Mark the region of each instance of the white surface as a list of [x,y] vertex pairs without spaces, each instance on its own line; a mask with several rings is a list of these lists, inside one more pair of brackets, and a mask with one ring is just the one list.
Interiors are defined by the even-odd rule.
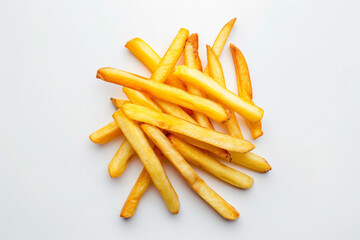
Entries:
[[[360,163],[357,151],[360,119],[359,26],[359,1],[209,1],[205,2],[185,1],[122,1],[109,0],[103,1],[13,1],[0,2],[0,62],[1,76],[0,99],[1,117],[0,160],[0,239],[236,239],[359,239],[360,193],[358,171]],[[237,17],[237,22],[221,57],[229,87],[236,91],[233,65],[228,46],[230,42],[236,44],[246,56],[252,77],[255,102],[265,110],[263,122],[264,136],[256,142],[256,151],[271,163],[273,170],[266,175],[243,170],[255,178],[253,189],[243,191],[230,186],[201,171],[197,171],[216,191],[240,211],[241,217],[235,222],[225,221],[193,192],[171,165],[165,168],[179,196],[181,204],[180,213],[174,216],[169,213],[156,189],[152,186],[142,199],[134,217],[128,221],[119,217],[120,210],[141,169],[141,162],[137,159],[133,160],[122,177],[113,180],[108,176],[107,166],[120,144],[120,139],[103,146],[97,146],[89,141],[88,134],[110,121],[114,109],[108,97],[124,97],[120,87],[95,79],[96,70],[101,67],[110,66],[149,76],[149,72],[124,46],[126,41],[134,37],[142,37],[162,56],[180,27],[199,33],[202,59],[205,65],[205,44],[212,44],[221,27],[233,17]],[[244,125],[243,130],[248,139],[249,133]]]

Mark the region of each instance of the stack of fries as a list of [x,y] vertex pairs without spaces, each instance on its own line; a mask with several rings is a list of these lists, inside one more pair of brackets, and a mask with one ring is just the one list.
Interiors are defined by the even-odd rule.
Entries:
[[[232,19],[221,30],[212,47],[207,46],[207,66],[203,71],[198,52],[198,34],[190,34],[186,29],[181,28],[162,59],[143,39],[135,38],[126,43],[126,47],[153,73],[149,79],[130,73],[112,68],[102,68],[97,71],[97,78],[123,86],[123,91],[129,100],[110,99],[118,110],[113,115],[114,121],[90,135],[91,142],[103,144],[123,134],[125,138],[109,165],[109,173],[112,178],[119,177],[125,170],[132,157],[137,154],[144,166],[124,205],[120,216],[126,218],[133,216],[141,197],[152,181],[160,193],[168,209],[175,215],[179,210],[179,202],[177,194],[169,180],[161,162],[164,157],[173,164],[194,191],[226,219],[234,220],[239,217],[239,212],[206,184],[190,166],[198,166],[222,180],[236,187],[245,189],[253,186],[253,178],[220,162],[223,161],[239,165],[258,172],[266,172],[272,169],[265,159],[251,152],[255,146],[244,139],[235,115],[235,111],[245,119],[254,140],[263,135],[261,123],[264,111],[252,102],[252,90],[248,67],[244,57],[240,50],[231,43],[230,47],[235,67],[238,86],[238,96],[226,89],[224,76],[219,57],[236,20]],[[227,129],[228,134],[215,131],[210,119],[220,123]],[[185,65],[175,66],[183,52]]]

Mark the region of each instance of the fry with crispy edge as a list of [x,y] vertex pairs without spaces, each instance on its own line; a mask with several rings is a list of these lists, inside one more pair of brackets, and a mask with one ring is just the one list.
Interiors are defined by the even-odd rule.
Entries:
[[[123,206],[120,216],[124,218],[129,218],[133,216],[135,212],[141,198],[147,189],[151,182],[151,179],[145,168],[143,168],[136,182],[126,200]],[[160,160],[164,157],[163,156],[159,150],[158,148],[154,148],[154,151],[157,156]]]
[[[221,64],[218,58],[215,53],[210,46],[207,45],[207,55],[209,75],[211,77],[215,80],[225,88],[226,88],[226,85],[224,76]],[[231,115],[230,119],[226,122],[224,124],[230,135],[242,139],[243,137],[240,127],[238,123],[235,115],[233,111],[231,109]]]
[[162,196],[168,208],[173,214],[177,214],[179,210],[179,202],[178,197],[171,183],[170,182],[164,169],[145,136],[141,129],[139,127],[137,123],[127,117],[122,111],[122,109],[118,109],[113,115],[114,120],[115,120],[121,129],[124,135],[130,143],[139,157],[154,184],[157,188]]
[[237,138],[212,130],[191,123],[173,116],[163,113],[158,112],[148,108],[131,103],[124,103],[121,107],[127,117],[133,120],[150,124],[166,130],[182,134],[193,138],[213,145],[227,150],[241,152],[248,152],[254,148],[253,144],[245,140]]
[[193,190],[197,193],[210,205],[221,215],[225,218],[230,220],[234,220],[238,218],[239,214],[234,207],[233,207],[222,198],[207,185],[204,180],[202,180],[185,160],[182,156],[174,147],[167,137],[162,133],[162,131],[155,127],[147,124],[141,124],[141,128],[147,135],[152,141],[175,167],[179,172],[185,179]]
[[104,144],[108,142],[121,135],[122,133],[115,121],[114,121],[110,123],[91,134],[89,137],[92,142],[99,144]]
[[[238,85],[238,92],[240,97],[247,102],[251,104],[254,104],[252,100],[253,95],[252,93],[252,89],[249,71],[248,68],[245,58],[241,51],[234,45],[230,43],[230,47],[235,68],[237,81]],[[247,124],[251,132],[252,136],[254,140],[258,138],[263,135],[261,121],[252,122],[247,120]]]
[[205,153],[201,150],[182,141],[173,135],[169,135],[168,137],[174,146],[186,160],[195,165],[200,167],[218,178],[234,186],[241,188],[250,188],[253,184],[254,181],[253,178],[232,168],[227,166],[223,164],[219,161],[209,155]]
[[[220,122],[224,122],[228,120],[230,116],[228,111],[227,111],[219,104],[204,98],[190,94],[184,91],[168,85],[148,80],[134,75],[124,71],[111,68],[100,68],[97,73],[97,78],[101,79],[105,81],[110,82],[128,87],[136,90],[141,91],[150,95],[169,102],[175,104],[200,112],[205,114],[216,121]],[[241,99],[235,95],[234,96]],[[196,71],[196,70],[190,69]]]
[[251,121],[257,121],[261,119],[263,115],[263,110],[260,108],[245,101],[230,91],[222,87],[222,85],[217,82],[210,77],[200,71],[190,68],[184,65],[174,67],[175,69],[174,74],[183,81],[192,84],[197,87],[202,89],[203,91],[217,99],[218,101],[227,106],[247,119]]
[[[198,34],[194,33],[196,34],[191,34],[188,38],[185,45],[184,52],[184,61],[186,66],[202,71],[202,66],[200,58],[198,54]],[[210,129],[214,129],[214,128],[208,117],[204,114],[199,112],[194,111],[193,116],[198,123],[202,126]],[[187,82],[186,86],[189,93],[202,97],[206,97],[204,93],[199,89],[195,87],[188,83]]]

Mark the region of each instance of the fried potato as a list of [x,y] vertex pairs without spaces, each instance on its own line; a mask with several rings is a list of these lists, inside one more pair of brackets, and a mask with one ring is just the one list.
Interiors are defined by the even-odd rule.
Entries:
[[247,175],[225,165],[205,153],[201,150],[182,141],[173,135],[169,135],[168,137],[174,146],[186,160],[195,165],[200,167],[213,175],[226,182],[240,188],[250,188],[253,184],[253,178]]
[[[185,45],[184,52],[184,61],[186,66],[202,71],[202,66],[200,58],[198,54],[198,35],[196,34],[191,34],[188,38]],[[194,111],[193,116],[198,123],[202,126],[210,129],[214,129],[213,125],[212,124],[206,115],[202,113]],[[204,93],[199,89],[195,87],[188,83],[186,86],[189,93],[202,97],[206,97]]]
[[[248,68],[245,58],[241,51],[234,45],[230,43],[230,47],[234,63],[236,74],[237,81],[238,85],[238,92],[240,97],[245,101],[251,104],[254,104],[252,100],[253,95],[249,71]],[[251,132],[252,136],[254,140],[263,135],[261,121],[249,121],[248,119],[247,124]]]
[[[139,38],[134,38],[126,43],[125,47],[127,48],[142,62],[151,72],[155,72],[155,71],[159,64],[161,60],[160,56],[149,46],[146,42]],[[178,79],[170,73],[165,82],[170,85],[179,88],[183,90],[187,90],[184,84]]]
[[119,136],[121,136],[122,132],[119,128],[115,121],[113,121],[100,129],[91,134],[89,137],[92,142],[100,144],[104,144],[110,141]]
[[253,149],[254,145],[247,141],[241,139],[235,138],[225,134],[196,125],[181,119],[163,113],[157,112],[148,108],[134,104],[130,103],[126,103],[122,105],[122,108],[127,117],[134,120],[150,124],[166,130],[182,134],[207,143],[227,150],[241,152],[247,152]]
[[203,73],[197,70],[188,67],[184,65],[176,66],[174,73],[174,75],[181,79],[182,81],[190,83],[199,88],[200,88],[208,94],[217,99],[223,104],[229,107],[250,121],[257,121],[261,119],[263,115],[263,110],[260,108],[245,101],[230,91],[224,88],[217,82],[210,77]]
[[[111,68],[100,68],[97,73],[97,77],[105,81],[110,82],[128,87],[136,90],[141,91],[150,95],[169,102],[175,104],[200,112],[205,114],[216,121],[221,122],[227,121],[230,116],[228,112],[220,105],[214,102],[207,99],[190,94],[182,90],[169,86],[165,84],[152,81],[145,79],[123,71]],[[235,95],[234,96],[241,99]]]
[[232,163],[236,163],[237,164],[253,170],[255,171],[264,173],[269,171],[272,169],[271,167],[265,159],[251,152],[245,153],[243,153],[231,152],[232,159]]
[[164,112],[171,115],[195,124],[197,124],[197,122],[179,106],[168,102],[157,98],[154,98],[154,100],[160,107],[163,111]]
[[145,106],[152,109],[159,111],[161,111],[161,109],[148,95],[138,91],[134,90],[133,89],[124,87],[123,90],[123,91],[127,97],[128,97],[131,102],[136,103],[140,105]]
[[129,120],[120,108],[113,115],[114,120],[115,120],[123,132],[123,133],[132,146],[142,162],[155,186],[156,186],[163,198],[168,208],[173,214],[177,214],[179,210],[179,202],[178,197],[168,178],[166,173],[164,169],[145,136],[141,129],[139,127],[137,123],[130,119]]
[[[223,72],[221,64],[218,58],[215,53],[210,46],[207,45],[207,55],[209,75],[211,77],[215,80],[221,85],[225,88],[226,88],[225,78]],[[237,137],[242,139],[243,137],[240,127],[238,123],[235,115],[233,111],[231,109],[231,115],[230,119],[226,122],[224,124],[228,132],[231,136]]]
[[238,218],[239,214],[232,206],[223,199],[215,192],[202,180],[185,160],[182,156],[174,147],[167,137],[157,128],[153,126],[146,124],[141,124],[141,128],[147,135],[152,141],[175,167],[188,183],[191,188],[197,193],[210,205],[221,215],[225,218],[230,220],[234,220]]
[[133,149],[131,144],[125,139],[121,145],[113,158],[110,163],[108,167],[109,175],[113,178],[119,177],[123,173],[127,166],[131,158],[135,153],[135,150]]

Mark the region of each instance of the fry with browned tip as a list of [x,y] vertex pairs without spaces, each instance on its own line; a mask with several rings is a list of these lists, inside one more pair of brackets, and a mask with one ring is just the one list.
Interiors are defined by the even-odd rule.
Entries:
[[92,142],[100,144],[104,144],[108,142],[121,135],[122,133],[122,132],[117,125],[115,121],[114,121],[110,123],[101,128],[90,135],[89,137]]

